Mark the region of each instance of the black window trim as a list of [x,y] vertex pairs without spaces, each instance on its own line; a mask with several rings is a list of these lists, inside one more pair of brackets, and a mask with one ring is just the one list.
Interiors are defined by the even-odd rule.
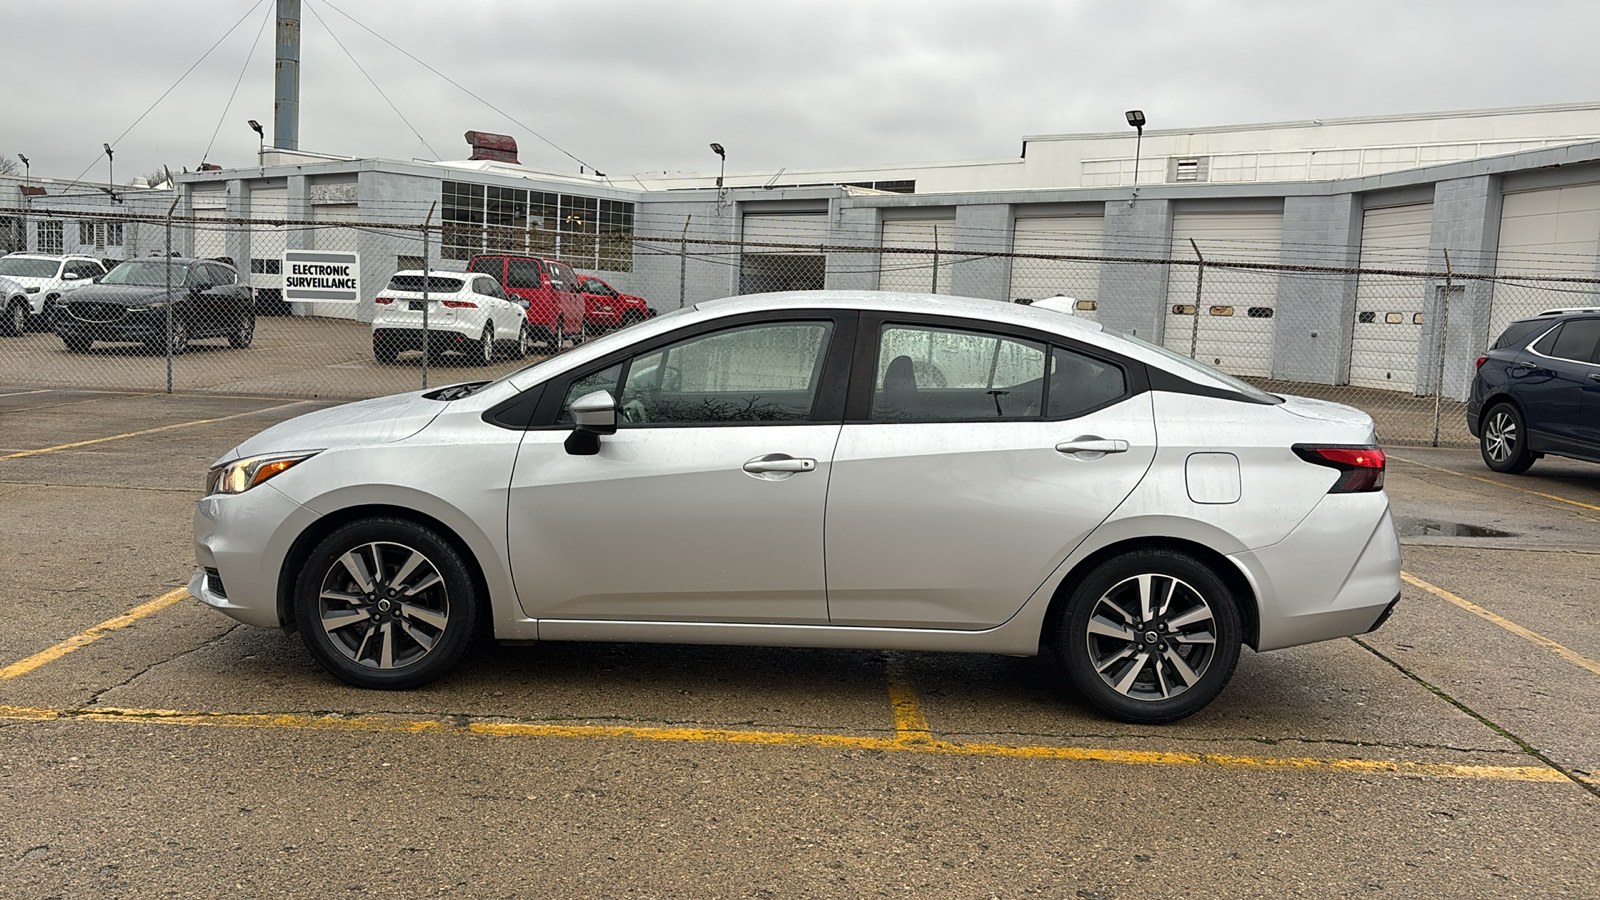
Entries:
[[[842,423],[848,386],[846,380],[857,338],[859,313],[855,310],[800,308],[740,314],[696,323],[631,345],[556,376],[488,409],[482,416],[485,422],[506,428],[531,431],[570,431],[573,425],[556,423],[560,409],[573,382],[677,343],[709,335],[769,323],[831,321],[832,331],[811,416],[805,419],[761,422],[659,423],[653,427],[672,428],[785,427]],[[626,383],[628,366],[624,365],[618,383]]]
[[[971,423],[1040,423],[1072,421],[1150,390],[1144,364],[1096,346],[1086,344],[1056,333],[962,317],[875,312],[864,312],[857,327],[858,336],[844,423],[872,425]],[[888,326],[955,330],[1044,345],[1046,363],[1040,401],[1041,415],[1014,417],[919,418],[908,420],[871,419],[880,339],[883,329]],[[1125,388],[1123,394],[1091,408],[1077,411],[1068,416],[1049,417],[1041,413],[1049,408],[1048,383],[1052,352],[1055,346],[1118,368],[1123,372]]]

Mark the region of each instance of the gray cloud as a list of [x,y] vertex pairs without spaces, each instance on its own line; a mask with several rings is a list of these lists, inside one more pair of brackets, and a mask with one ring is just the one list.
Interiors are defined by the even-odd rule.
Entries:
[[[342,9],[608,174],[714,167],[709,140],[727,145],[731,170],[1013,156],[1023,134],[1121,130],[1123,109],[1141,106],[1158,128],[1591,100],[1600,64],[1589,46],[1600,22],[1600,5],[1532,2],[1222,2],[935,2],[539,2],[334,0]],[[2,2],[13,82],[0,97],[0,151],[28,153],[40,175],[104,177],[99,144],[114,139],[251,4],[250,0],[171,0],[157,4]],[[570,172],[576,164],[358,28],[322,0],[304,0],[302,148],[404,159],[432,156],[369,85],[310,10],[314,8],[441,157],[464,158],[463,132],[471,128],[514,134],[529,166]],[[116,147],[118,180],[164,165],[197,166],[271,0],[266,2]],[[209,157],[228,167],[253,162],[256,145],[245,119],[270,123],[272,55],[270,22]]]

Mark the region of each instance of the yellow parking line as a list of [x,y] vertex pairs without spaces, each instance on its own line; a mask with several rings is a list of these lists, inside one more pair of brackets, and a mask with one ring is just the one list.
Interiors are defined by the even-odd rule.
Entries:
[[1562,658],[1596,674],[1600,674],[1600,663],[1590,659],[1550,639],[1519,625],[1452,593],[1420,579],[1403,571],[1400,575],[1404,581],[1460,607],[1554,653]]
[[900,656],[889,656],[886,666],[889,696],[893,712],[897,741],[932,741],[930,728],[921,710],[919,701]]
[[1186,766],[1259,771],[1335,772],[1457,779],[1558,783],[1570,780],[1554,768],[1539,766],[1496,766],[1349,758],[1261,757],[1203,753],[1119,750],[1086,747],[1013,745],[891,738],[823,733],[801,733],[692,728],[568,725],[382,717],[264,713],[250,714],[205,713],[155,709],[113,708],[70,710],[0,707],[0,719],[37,721],[70,719],[135,724],[373,733],[544,738],[601,739],[843,749],[1038,760],[1078,761],[1140,766]]
[[112,631],[123,628],[188,596],[187,588],[179,588],[131,609],[125,613],[94,626],[47,649],[0,669],[0,681],[13,679],[98,640]]
[[138,436],[198,425],[225,421],[274,411],[315,401],[302,400],[280,405],[222,417],[211,418],[167,425],[149,429],[50,447],[13,453],[0,456],[0,460],[12,459],[32,456]]
[[1547,493],[1518,487],[1491,479],[1459,472],[1427,464],[1395,455],[1391,453],[1389,458],[1435,471],[1470,479],[1516,491],[1525,493],[1591,510],[1600,511],[1600,505],[1593,505]]
[[47,393],[50,389],[37,389],[35,390],[25,390],[0,393],[0,398],[6,397],[28,395],[40,393]]

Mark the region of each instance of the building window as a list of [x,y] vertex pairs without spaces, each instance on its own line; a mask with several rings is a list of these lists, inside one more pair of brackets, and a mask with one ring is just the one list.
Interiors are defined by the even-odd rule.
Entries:
[[634,204],[630,202],[606,200],[601,200],[599,206],[599,243],[597,268],[613,271],[631,271],[632,251],[632,238],[634,223]]
[[78,223],[78,244],[82,246],[96,245],[95,230],[95,222],[81,219]]
[[443,182],[441,219],[443,223],[443,234],[441,254],[444,259],[466,260],[483,250],[484,203],[485,191],[483,186],[451,182]]
[[560,245],[559,259],[575,267],[592,269],[597,267],[598,199],[561,195]]
[[64,222],[58,221],[40,221],[37,226],[38,253],[59,255],[64,253]]
[[105,235],[105,240],[104,242],[106,246],[122,246],[124,243],[124,223],[112,221],[104,223]]
[[422,256],[416,255],[398,255],[396,262],[396,271],[421,271],[425,269],[425,264]]
[[250,263],[250,274],[281,275],[281,258],[251,258]]

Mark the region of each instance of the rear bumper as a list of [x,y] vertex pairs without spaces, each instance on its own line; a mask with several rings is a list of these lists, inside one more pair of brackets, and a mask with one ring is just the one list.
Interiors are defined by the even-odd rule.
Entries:
[[430,328],[426,333],[420,328],[392,327],[376,327],[373,332],[374,343],[386,343],[398,351],[423,349],[425,337],[430,343],[434,352],[464,351],[477,346],[480,334],[476,332],[470,334],[445,328]]
[[[1388,500],[1382,492],[1327,495],[1290,535],[1274,545],[1230,556],[1254,584],[1260,603],[1260,631],[1257,649],[1263,651],[1360,634],[1373,630],[1389,615],[1400,593],[1400,544]],[[1369,523],[1364,528],[1352,527],[1355,522]]]

